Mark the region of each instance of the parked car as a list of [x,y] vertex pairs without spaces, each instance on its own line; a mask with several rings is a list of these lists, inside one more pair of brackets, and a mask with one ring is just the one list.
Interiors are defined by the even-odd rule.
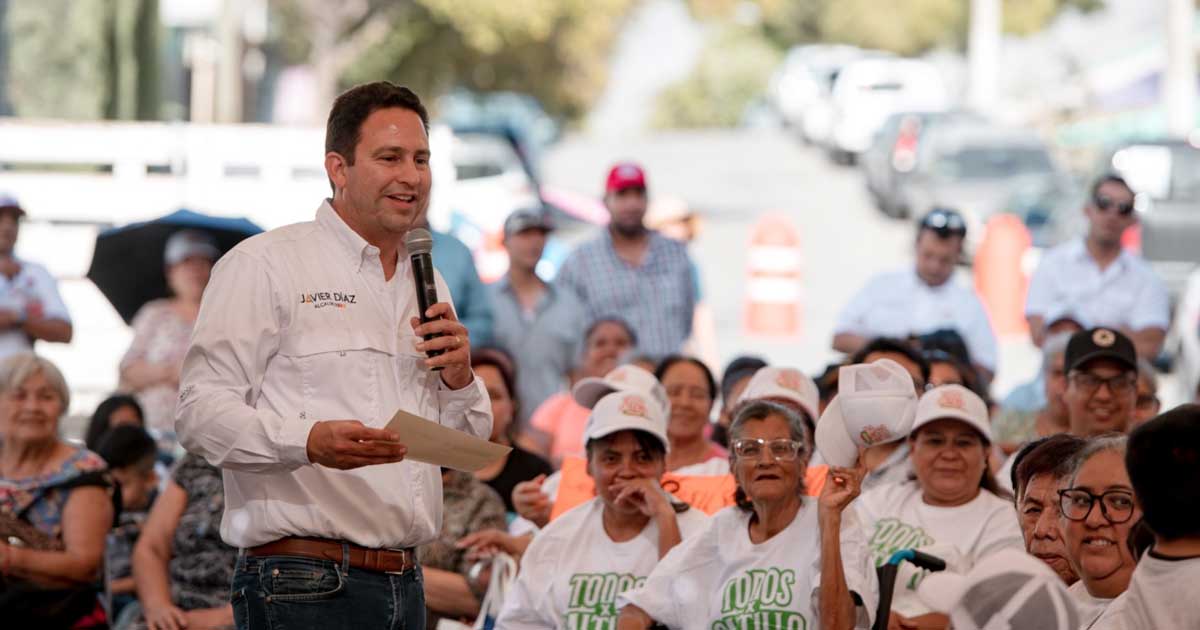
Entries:
[[896,189],[901,179],[908,176],[917,167],[917,159],[922,140],[928,136],[930,129],[939,124],[950,124],[965,122],[983,122],[976,114],[963,111],[946,112],[907,112],[891,114],[876,134],[870,147],[861,155],[859,160],[867,188],[879,209],[889,216],[898,216],[900,209],[896,201]]
[[803,122],[804,113],[817,99],[827,97],[830,85],[828,74],[832,67],[840,65],[839,60],[851,60],[863,53],[856,47],[838,44],[814,44],[793,47],[787,53],[784,59],[768,81],[767,100],[783,122],[789,126],[799,129]]
[[950,100],[941,74],[933,64],[921,60],[902,58],[865,58],[850,63],[838,73],[832,89],[832,124],[827,144],[831,157],[840,163],[853,163],[861,153],[868,149],[875,135],[891,114],[907,111],[943,111],[949,108]]
[[800,120],[795,123],[801,139],[808,143],[823,147],[827,147],[831,137],[835,111],[833,99],[833,88],[843,69],[853,62],[863,59],[894,58],[891,53],[875,50],[851,49],[839,49],[826,55],[818,56],[807,63],[810,72],[814,78],[818,87],[816,95],[802,111]]
[[1155,140],[1126,143],[1107,153],[1098,172],[1115,172],[1125,177],[1138,196],[1137,208],[1140,221],[1131,243],[1161,276],[1176,300],[1182,293],[1188,277],[1200,262],[1200,148],[1184,140]]
[[[540,206],[550,212],[559,228],[548,241],[539,271],[548,279],[552,278],[570,250],[570,245],[593,224],[549,203],[543,198],[535,167],[516,132],[506,127],[460,127],[449,130],[447,139],[440,139],[448,128],[440,127],[430,134],[439,138],[438,144],[448,151],[450,165],[441,169],[448,177],[440,178],[430,210],[430,222],[437,229],[451,232],[473,251],[478,272],[483,282],[491,282],[502,276],[508,269],[508,257],[503,245],[503,222],[517,208]],[[440,182],[447,180],[451,182],[442,190]]]
[[[1002,211],[1016,214],[1033,230],[1043,231],[1042,226],[1078,209],[1074,180],[1058,167],[1045,143],[1033,133],[980,123],[960,123],[935,126],[922,142],[912,171],[899,180],[895,195],[900,215],[918,218],[935,206],[954,208],[963,214],[968,224],[968,252],[973,250],[974,243],[989,218]],[[1035,243],[1049,244],[1046,237],[1035,237]]]

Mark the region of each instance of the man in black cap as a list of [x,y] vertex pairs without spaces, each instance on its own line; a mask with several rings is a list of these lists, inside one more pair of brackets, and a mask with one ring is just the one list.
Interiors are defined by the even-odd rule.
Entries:
[[1065,354],[1065,366],[1068,378],[1068,384],[1064,397],[1067,407],[1070,433],[1081,437],[1090,437],[1110,432],[1126,432],[1131,424],[1136,403],[1137,357],[1133,342],[1124,334],[1114,329],[1100,327],[1077,332],[1069,340]]

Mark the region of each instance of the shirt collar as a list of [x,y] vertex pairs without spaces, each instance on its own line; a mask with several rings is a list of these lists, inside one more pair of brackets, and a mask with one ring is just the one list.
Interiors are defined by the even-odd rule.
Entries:
[[[1089,262],[1094,265],[1097,264],[1086,247],[1086,237],[1082,237],[1072,242],[1072,248],[1070,252],[1075,259],[1081,262]],[[1132,259],[1132,255],[1122,246],[1119,254],[1112,264],[1119,266],[1124,269],[1128,267]]]
[[326,199],[322,203],[317,212],[316,222],[331,233],[339,247],[356,267],[360,272],[365,262],[372,259],[378,260],[380,253],[379,249],[369,243],[349,226]]

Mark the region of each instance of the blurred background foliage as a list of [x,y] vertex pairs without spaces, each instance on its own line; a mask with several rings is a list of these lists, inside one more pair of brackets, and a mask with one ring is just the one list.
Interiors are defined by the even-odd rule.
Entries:
[[[433,103],[437,96],[459,87],[479,91],[510,90],[534,95],[551,115],[571,122],[582,118],[603,91],[611,46],[627,15],[640,0],[510,0],[269,0],[270,26],[264,48],[278,66],[311,65],[319,103],[327,103],[342,89],[357,82],[385,78],[408,84]],[[661,128],[735,124],[755,95],[761,94],[771,71],[789,47],[803,43],[840,42],[913,56],[939,48],[962,48],[967,26],[968,0],[687,0],[686,5],[706,30],[704,49],[690,75],[661,94],[653,121]],[[162,115],[159,104],[161,29],[157,22],[158,0],[0,0],[8,46],[0,70],[10,87],[5,108],[15,114],[72,119],[156,119]],[[1066,8],[1089,10],[1102,6],[1104,0],[1004,0],[1005,30],[1018,35],[1036,32]]]

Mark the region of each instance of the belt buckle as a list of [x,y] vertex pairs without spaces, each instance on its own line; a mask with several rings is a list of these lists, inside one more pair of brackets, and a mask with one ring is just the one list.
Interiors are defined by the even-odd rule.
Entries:
[[415,551],[411,549],[395,549],[389,548],[385,551],[401,553],[404,557],[406,563],[411,562],[411,565],[407,568],[403,568],[399,571],[385,571],[384,574],[397,575],[403,575],[412,570],[416,566]]

